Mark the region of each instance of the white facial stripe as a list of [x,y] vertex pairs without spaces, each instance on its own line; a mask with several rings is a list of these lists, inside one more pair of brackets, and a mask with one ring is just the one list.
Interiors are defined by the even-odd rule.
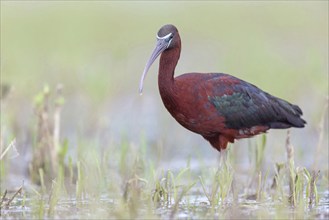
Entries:
[[171,33],[167,34],[167,35],[163,37],[158,37],[160,36],[156,35],[156,38],[160,40],[160,39],[164,39],[169,37],[172,33]]
[[170,46],[172,39],[168,42],[167,48]]

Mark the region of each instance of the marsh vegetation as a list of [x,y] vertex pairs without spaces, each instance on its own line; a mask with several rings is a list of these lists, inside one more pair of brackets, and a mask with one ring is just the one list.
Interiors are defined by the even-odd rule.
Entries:
[[[116,218],[167,219],[229,218],[234,219],[329,219],[328,120],[328,2],[142,2],[87,2],[83,1],[61,2],[1,2],[1,101],[0,174],[1,180],[0,197],[1,217],[7,219],[55,218],[86,219]],[[307,125],[304,129],[274,130],[251,139],[241,140],[228,146],[229,165],[219,168],[219,153],[200,137],[183,129],[172,119],[163,106],[157,90],[157,66],[152,67],[145,83],[143,96],[138,95],[138,83],[146,61],[154,45],[156,30],[165,23],[174,23],[181,31],[183,42],[180,63],[176,70],[178,74],[194,71],[225,72],[246,80],[273,94],[298,104],[303,110]]]

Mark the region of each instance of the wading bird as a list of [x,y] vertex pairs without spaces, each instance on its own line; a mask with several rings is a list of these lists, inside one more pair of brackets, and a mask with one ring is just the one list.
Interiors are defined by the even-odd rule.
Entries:
[[306,122],[301,118],[302,110],[296,105],[291,104],[284,100],[271,95],[255,86],[247,82],[230,75],[222,73],[187,73],[174,78],[175,68],[179,59],[181,50],[181,40],[177,28],[171,24],[162,26],[157,35],[157,44],[152,54],[145,67],[143,74],[141,78],[139,90],[142,93],[144,79],[150,67],[157,57],[161,54],[159,67],[158,80],[158,85],[161,97],[165,107],[176,120],[180,124],[187,129],[203,136],[213,147],[219,151],[226,149],[228,142],[233,143],[235,139],[248,138],[258,134],[263,133],[270,129],[283,129],[293,127],[302,128]]

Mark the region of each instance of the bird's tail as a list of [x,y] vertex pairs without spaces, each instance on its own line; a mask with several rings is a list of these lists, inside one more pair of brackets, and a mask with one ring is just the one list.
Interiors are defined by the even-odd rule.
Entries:
[[299,107],[299,106],[291,104],[288,102],[284,100],[277,98],[276,99],[276,100],[278,104],[278,109],[276,109],[277,113],[282,116],[282,120],[275,122],[271,123],[271,128],[285,128],[294,127],[301,128],[305,126],[306,122],[305,120],[300,117],[303,115],[302,111]]

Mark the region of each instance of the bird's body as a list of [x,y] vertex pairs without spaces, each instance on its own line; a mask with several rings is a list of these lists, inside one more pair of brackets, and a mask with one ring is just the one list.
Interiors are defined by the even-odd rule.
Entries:
[[305,121],[301,118],[302,112],[299,107],[265,92],[253,85],[247,82],[227,74],[219,73],[189,73],[174,77],[174,71],[180,56],[181,44],[180,38],[177,29],[172,25],[165,25],[158,33],[158,44],[149,61],[144,71],[141,84],[148,69],[158,55],[161,54],[159,69],[158,82],[159,89],[162,100],[166,108],[175,119],[184,127],[191,131],[201,135],[217,150],[226,149],[228,142],[234,142],[235,139],[246,138],[265,132],[269,129],[276,128],[304,127]]

